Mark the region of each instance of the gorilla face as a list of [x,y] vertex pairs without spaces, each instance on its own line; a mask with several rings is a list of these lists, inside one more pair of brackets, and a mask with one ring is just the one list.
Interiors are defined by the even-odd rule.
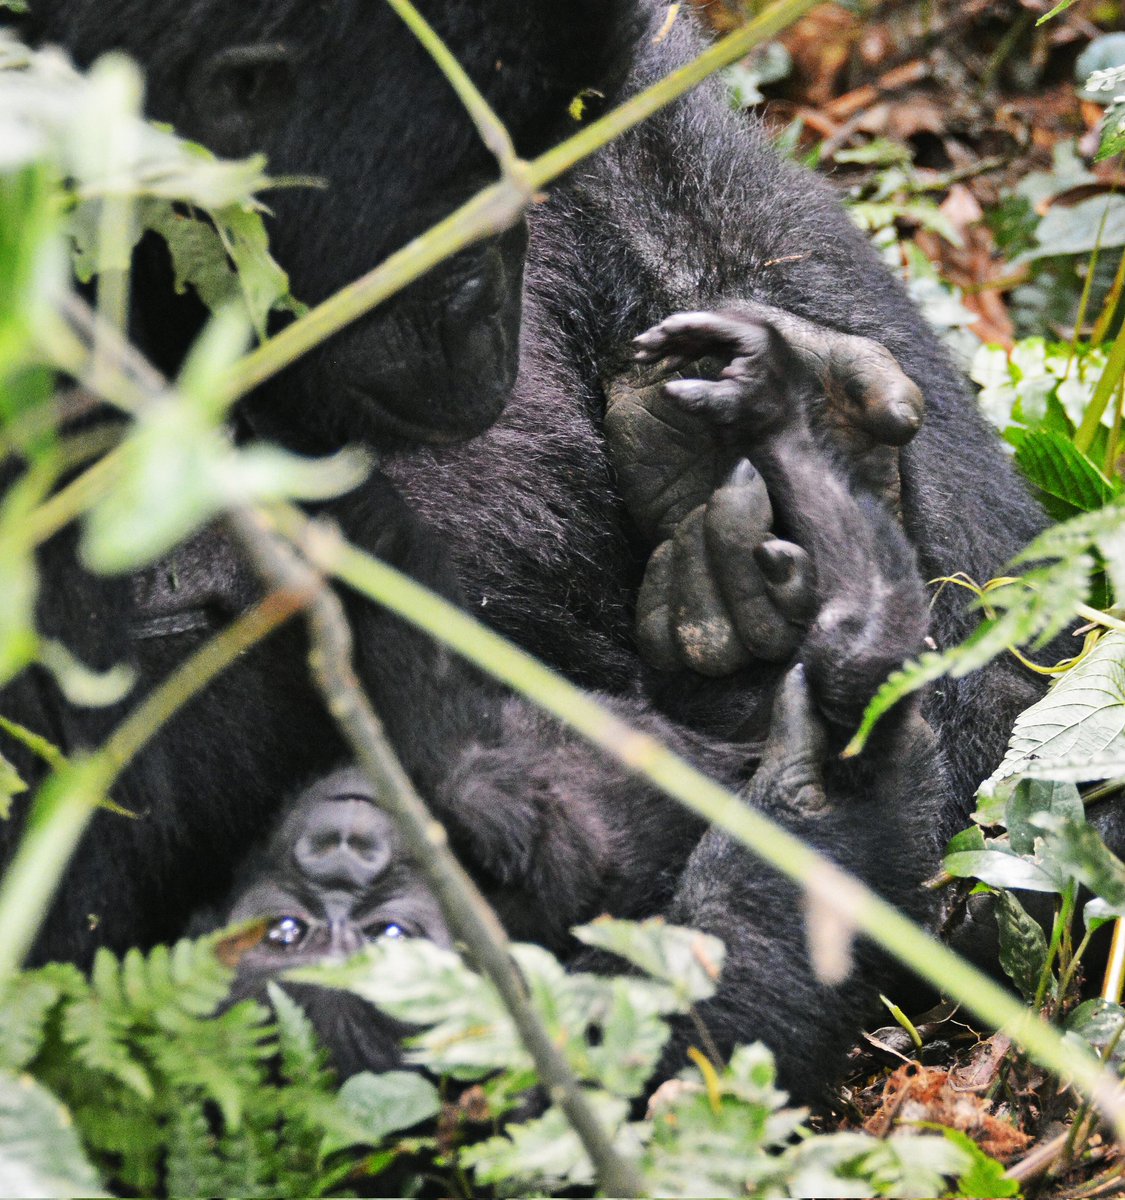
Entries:
[[[271,245],[301,300],[314,305],[367,272],[497,176],[496,165],[446,79],[401,20],[380,0],[59,0],[36,0],[32,35],[62,41],[84,63],[106,50],[122,48],[143,62],[148,80],[150,113],[226,156],[265,152],[272,175],[299,182],[272,195]],[[336,442],[357,436],[443,443],[481,433],[500,413],[516,374],[526,231],[520,226],[464,252],[310,355],[251,414],[270,436]],[[419,6],[490,100],[524,153],[536,152],[566,130],[568,102],[584,87],[607,88],[619,79],[638,23],[634,3],[623,0],[580,0],[562,7],[549,0],[431,0]]]
[[368,943],[383,938],[424,937],[446,947],[453,942],[435,899],[420,881],[416,867],[405,857],[394,824],[375,804],[368,784],[357,771],[348,769],[322,779],[301,795],[284,815],[266,849],[253,866],[250,877],[233,902],[227,917],[229,924],[263,918],[269,922],[267,936],[241,959],[240,976],[271,975],[293,967],[351,955]]

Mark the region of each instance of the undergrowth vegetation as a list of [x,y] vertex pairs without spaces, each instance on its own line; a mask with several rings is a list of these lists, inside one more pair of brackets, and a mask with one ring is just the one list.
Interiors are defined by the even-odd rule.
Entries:
[[[406,1071],[336,1080],[300,1007],[272,986],[272,1005],[227,1002],[239,954],[263,931],[251,927],[118,959],[103,950],[88,977],[69,965],[20,968],[88,812],[112,804],[114,772],[151,730],[131,730],[107,754],[73,758],[0,715],[0,819],[29,803],[32,833],[0,887],[0,1195],[308,1196],[360,1192],[523,1195],[597,1188],[597,1165],[540,1078],[497,987],[453,953],[422,942],[380,942],[345,964],[306,969],[296,980],[347,990],[414,1026]],[[107,704],[130,692],[127,673],[96,674],[36,627],[36,547],[77,521],[88,565],[116,574],[144,567],[218,515],[239,507],[336,496],[363,478],[360,454],[314,463],[265,446],[236,446],[223,431],[237,397],[231,372],[274,310],[304,312],[268,249],[260,193],[270,184],[263,161],[225,162],[140,118],[142,81],[130,63],[106,59],[83,76],[54,51],[35,51],[0,33],[0,454],[25,464],[0,503],[0,687],[33,664],[51,673],[74,704]],[[975,346],[959,296],[901,232],[911,226],[957,237],[899,147],[872,143],[852,156],[876,174],[852,195],[853,210],[971,366],[983,407],[1056,523],[998,579],[935,581],[976,594],[982,625],[964,645],[929,654],[892,676],[871,706],[854,749],[898,698],[949,673],[965,674],[1000,654],[1015,653],[1056,679],[1046,697],[1019,718],[1006,759],[982,788],[973,827],[953,839],[938,888],[994,898],[1001,926],[1001,966],[1025,1001],[1060,1026],[1079,1066],[1096,1056],[1118,1072],[1125,1061],[1125,938],[1115,940],[1105,995],[1083,994],[1083,964],[1097,929],[1125,918],[1125,871],[1086,819],[1125,782],[1125,445],[1125,335],[1120,334],[1124,270],[1114,264],[1095,304],[1084,294],[1072,338],[1023,336],[1010,348]],[[602,921],[575,931],[583,942],[619,956],[635,973],[609,977],[568,972],[541,947],[513,948],[531,1003],[611,1138],[653,1195],[1012,1196],[1028,1176],[992,1159],[964,1127],[937,1128],[925,1113],[906,1128],[863,1131],[861,1111],[832,1133],[785,1103],[766,1048],[743,1046],[721,1070],[705,1056],[651,1097],[645,1091],[669,1035],[667,1020],[710,996],[723,964],[721,943],[663,924]],[[167,241],[178,288],[193,288],[215,315],[172,386],[153,395],[123,338],[132,250],[146,230]],[[972,1037],[977,1062],[987,1047],[996,1117],[1038,1139],[1053,1120],[1065,1138],[1051,1161],[1089,1159],[1110,1183],[1122,1165],[1084,1096],[1044,1082],[1031,1057],[998,1035]],[[1089,215],[1039,216],[1016,195],[1007,215],[1010,244],[1033,265],[1047,255],[1112,259],[1125,243],[1120,197],[1102,198],[1092,241]],[[1125,64],[1092,71],[1087,90],[1108,100],[1098,155],[1106,159],[1125,150]],[[111,404],[127,418],[111,445],[66,428],[66,414]],[[3,753],[4,738],[24,745],[53,768],[49,783],[34,797]],[[1036,656],[1057,633],[1080,626],[1073,657],[1060,665]],[[920,1023],[892,1008],[921,1059]],[[96,308],[78,285],[98,281]]]

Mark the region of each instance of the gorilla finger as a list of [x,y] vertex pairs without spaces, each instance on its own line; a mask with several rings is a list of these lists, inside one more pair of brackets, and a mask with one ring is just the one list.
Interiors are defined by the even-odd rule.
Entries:
[[762,354],[769,341],[769,330],[763,323],[713,312],[686,312],[673,315],[633,340],[640,361],[652,361],[651,356],[661,357],[671,352],[691,357],[723,351],[753,356]]
[[715,382],[701,379],[688,379],[669,382],[664,389],[665,394],[687,411],[711,418],[720,424],[728,425],[736,422],[743,413],[744,384],[730,379]]
[[829,361],[831,371],[848,400],[855,424],[884,445],[903,446],[914,437],[923,423],[925,402],[921,390],[904,372],[890,353],[876,343],[868,343],[865,353],[857,355],[848,353],[846,348],[837,349]]
[[671,574],[673,566],[673,543],[669,540],[658,546],[649,560],[638,596],[636,615],[636,630],[639,650],[642,657],[649,665],[659,670],[672,671],[682,667],[678,645],[673,633],[671,621]]
[[740,640],[754,659],[771,662],[785,661],[793,655],[802,633],[776,606],[754,558],[754,550],[769,534],[773,513],[764,481],[747,459],[739,462],[724,485],[715,492],[708,504],[704,524],[707,552],[723,603]]
[[778,610],[790,621],[803,625],[811,621],[817,612],[815,567],[811,558],[803,549],[793,543],[777,539],[769,539],[753,550],[754,559],[765,579],[767,591]]
[[706,507],[700,506],[679,524],[673,539],[673,562],[671,580],[672,626],[682,662],[696,672],[713,677],[726,676],[749,664],[752,660],[733,626],[713,571],[706,544],[705,525]]

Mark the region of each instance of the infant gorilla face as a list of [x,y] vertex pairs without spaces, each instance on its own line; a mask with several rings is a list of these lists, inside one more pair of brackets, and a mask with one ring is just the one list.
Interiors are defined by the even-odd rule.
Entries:
[[282,818],[263,855],[254,864],[246,886],[239,890],[228,914],[230,924],[263,918],[270,923],[265,938],[242,958],[241,973],[276,973],[298,965],[347,956],[380,938],[422,937],[448,947],[452,941],[438,906],[404,852],[392,820],[376,806],[369,783],[355,770],[344,770],[318,781],[296,799]]

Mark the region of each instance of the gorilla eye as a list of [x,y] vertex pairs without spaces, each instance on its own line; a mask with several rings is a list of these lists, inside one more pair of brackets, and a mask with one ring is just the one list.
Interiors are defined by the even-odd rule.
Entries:
[[308,925],[299,919],[292,917],[284,917],[275,921],[270,927],[266,936],[267,942],[272,946],[284,949],[290,949],[299,945],[304,939],[308,932]]
[[396,923],[388,923],[384,925],[373,927],[370,932],[374,940],[400,940],[411,936],[404,927]]

